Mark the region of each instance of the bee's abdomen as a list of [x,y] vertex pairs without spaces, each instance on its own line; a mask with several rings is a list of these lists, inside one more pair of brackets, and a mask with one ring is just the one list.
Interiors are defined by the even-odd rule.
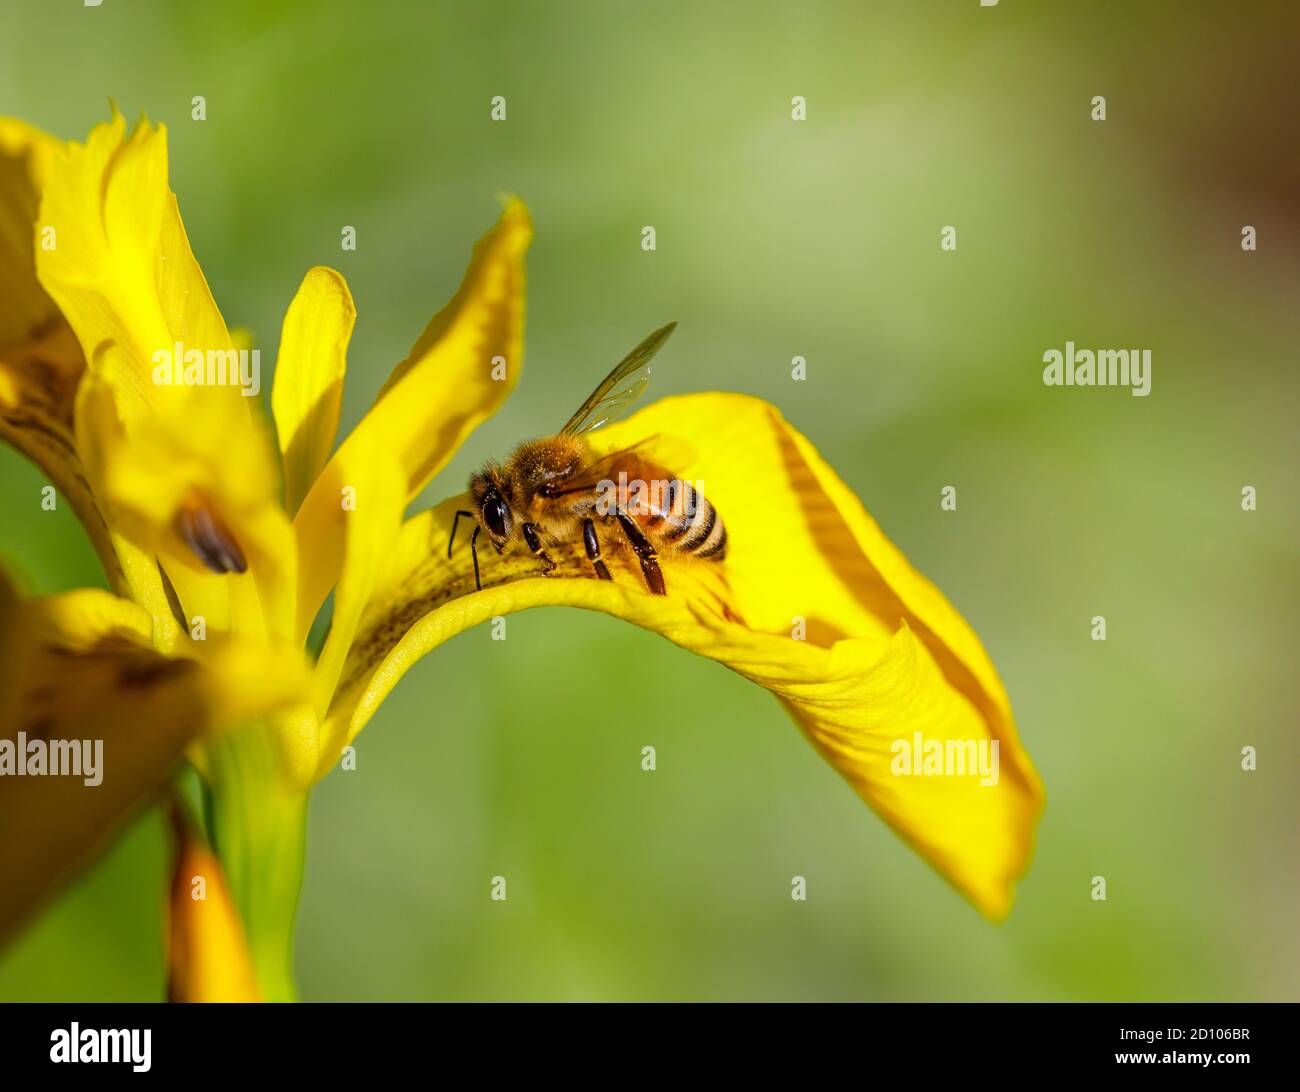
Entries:
[[722,519],[715,508],[702,493],[686,481],[674,479],[669,484],[660,506],[660,519],[653,518],[648,528],[663,545],[664,550],[705,559],[724,560],[727,547],[727,532]]

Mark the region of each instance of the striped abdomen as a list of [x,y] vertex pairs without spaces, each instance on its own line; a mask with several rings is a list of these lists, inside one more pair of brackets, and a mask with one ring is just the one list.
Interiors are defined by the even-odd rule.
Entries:
[[722,518],[700,490],[687,481],[665,475],[655,480],[632,482],[626,490],[626,510],[644,531],[661,553],[669,553],[720,561],[726,557],[727,533]]

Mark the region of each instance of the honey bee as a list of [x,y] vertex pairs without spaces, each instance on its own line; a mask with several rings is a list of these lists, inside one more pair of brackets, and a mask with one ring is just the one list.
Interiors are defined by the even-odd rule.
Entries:
[[727,553],[727,534],[723,521],[698,488],[674,475],[644,453],[645,443],[596,457],[585,436],[629,408],[649,383],[649,363],[676,329],[675,321],[652,333],[610,372],[554,437],[522,443],[503,464],[491,463],[471,476],[468,487],[473,511],[456,511],[447,548],[450,558],[460,517],[471,517],[478,523],[470,539],[477,588],[482,588],[476,544],[481,531],[500,555],[508,547],[527,550],[541,562],[546,575],[557,568],[546,548],[581,541],[597,578],[613,579],[602,555],[602,543],[614,549],[630,548],[639,562],[648,589],[659,596],[667,593],[658,557],[662,554],[722,561]]

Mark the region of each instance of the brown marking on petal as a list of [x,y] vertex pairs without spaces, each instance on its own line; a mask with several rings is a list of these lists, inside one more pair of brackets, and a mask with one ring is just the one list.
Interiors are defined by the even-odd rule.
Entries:
[[181,630],[186,631],[190,630],[190,625],[173,583],[160,561],[156,563],[157,569],[167,602],[174,618]]
[[115,678],[119,686],[125,689],[141,689],[151,687],[158,683],[191,670],[193,665],[189,661],[158,656],[141,659],[121,666]]
[[26,725],[25,733],[29,740],[34,739],[46,740],[54,728],[54,719],[48,716],[38,716]]
[[125,595],[126,584],[104,517],[90,489],[74,441],[74,408],[76,391],[85,367],[80,344],[56,310],[48,320],[27,333],[21,341],[0,346],[0,438],[40,467],[82,521],[101,559],[112,588]]
[[199,502],[185,505],[178,514],[176,522],[176,531],[199,559],[212,571],[220,574],[245,572],[247,568],[245,556],[231,533],[217,518],[208,507]]
[[46,704],[52,701],[56,696],[55,688],[51,685],[47,684],[39,684],[29,691],[27,695],[27,700],[34,705]]

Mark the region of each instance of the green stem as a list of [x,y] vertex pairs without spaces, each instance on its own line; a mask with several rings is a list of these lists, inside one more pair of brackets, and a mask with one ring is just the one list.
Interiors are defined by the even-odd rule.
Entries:
[[225,735],[209,744],[209,829],[235,903],[241,913],[253,965],[264,1001],[297,1001],[292,969],[294,926],[304,866],[308,793],[287,787],[273,739],[264,726],[258,725]]

